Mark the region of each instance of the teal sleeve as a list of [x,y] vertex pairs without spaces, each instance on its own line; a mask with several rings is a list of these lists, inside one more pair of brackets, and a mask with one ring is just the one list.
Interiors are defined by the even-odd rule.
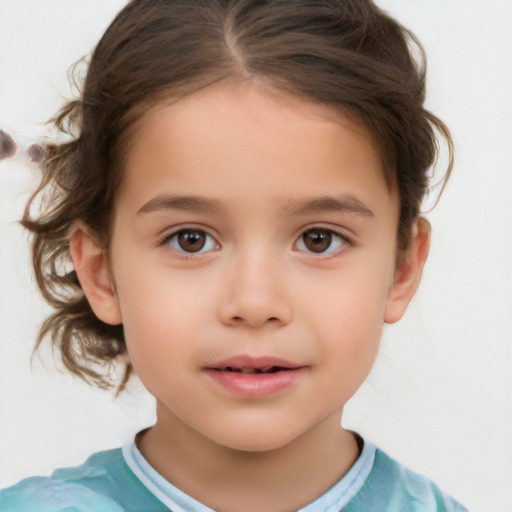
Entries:
[[434,483],[424,476],[410,470],[388,456],[382,450],[377,450],[373,469],[361,490],[342,512],[446,512],[469,512],[464,506],[442,492]]
[[77,483],[51,480],[45,477],[31,477],[10,488],[0,491],[0,511],[5,512],[88,512],[92,511],[111,512],[125,512],[122,508],[107,496],[100,494],[84,485]]
[[30,477],[13,486],[0,491],[0,512],[146,512],[167,512],[168,508],[152,495],[142,484],[124,462],[121,449],[114,449],[93,454],[85,463],[77,467],[56,469],[50,477]]

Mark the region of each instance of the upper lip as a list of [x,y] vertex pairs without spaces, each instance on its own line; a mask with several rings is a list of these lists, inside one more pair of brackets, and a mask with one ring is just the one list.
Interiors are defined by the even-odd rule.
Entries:
[[286,369],[295,369],[305,366],[290,361],[272,356],[259,356],[240,355],[228,358],[207,366],[206,369],[222,370],[228,369],[242,371],[267,371],[273,368]]

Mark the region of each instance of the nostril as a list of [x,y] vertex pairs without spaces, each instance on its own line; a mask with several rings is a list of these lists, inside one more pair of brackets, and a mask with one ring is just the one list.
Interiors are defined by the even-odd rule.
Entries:
[[271,317],[264,319],[261,321],[257,319],[253,318],[246,318],[242,316],[233,316],[230,322],[232,325],[236,325],[245,324],[253,326],[261,326],[265,324],[272,323],[272,324],[281,322],[278,317]]

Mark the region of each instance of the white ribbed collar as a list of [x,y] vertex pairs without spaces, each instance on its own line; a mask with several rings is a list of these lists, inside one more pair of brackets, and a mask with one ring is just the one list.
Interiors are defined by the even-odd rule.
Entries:
[[[141,482],[150,492],[173,512],[215,512],[197,501],[174,486],[153,469],[143,456],[137,447],[134,439],[122,447],[122,451],[125,462]],[[297,512],[338,512],[350,502],[363,486],[371,471],[374,461],[376,448],[372,443],[364,442],[362,453],[347,473],[330,489],[316,500]]]

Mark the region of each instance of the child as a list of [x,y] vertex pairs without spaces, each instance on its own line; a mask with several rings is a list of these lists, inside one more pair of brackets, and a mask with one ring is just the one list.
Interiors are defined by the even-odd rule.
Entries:
[[[80,467],[57,470],[50,478],[32,477],[0,493],[0,506],[4,511],[296,511],[465,511],[424,477],[409,471],[360,436],[341,427],[343,407],[368,375],[377,353],[383,324],[399,321],[416,289],[429,248],[430,225],[418,214],[437,151],[436,131],[451,145],[450,135],[442,122],[424,109],[425,69],[412,56],[422,50],[411,34],[367,0],[257,2],[248,0],[132,0],[111,24],[92,56],[81,99],[69,103],[55,120],[58,128],[74,136],[66,142],[49,146],[42,182],[27,209],[22,223],[34,234],[33,261],[40,290],[57,311],[42,326],[39,342],[48,335],[70,371],[101,388],[113,385],[107,370],[114,361],[125,369],[119,392],[134,370],[157,401],[157,422],[122,449],[96,453]],[[41,199],[41,211],[35,218],[30,206]]]

